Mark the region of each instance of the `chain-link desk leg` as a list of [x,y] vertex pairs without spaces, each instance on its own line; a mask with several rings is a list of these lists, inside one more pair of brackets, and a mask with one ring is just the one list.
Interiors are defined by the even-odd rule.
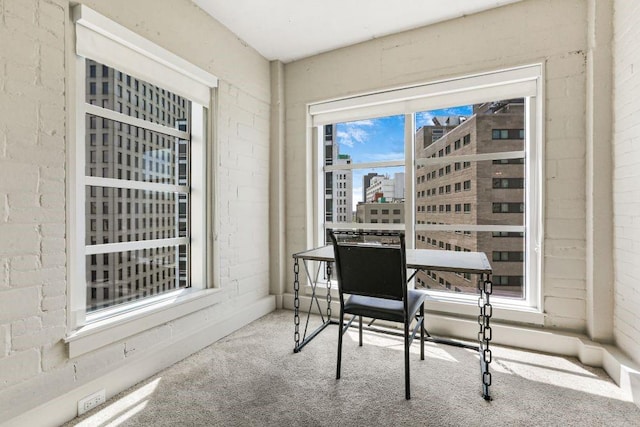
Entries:
[[327,321],[331,323],[331,283],[332,263],[330,262],[326,262],[326,283],[327,293],[326,295],[327,307],[326,311],[327,315]]
[[[331,288],[330,280],[332,270],[330,262],[326,262],[327,285],[327,294],[326,296],[327,306],[326,313],[328,318],[325,319],[319,300],[316,293],[316,288],[319,281],[319,274],[323,265],[319,264],[314,277],[312,277],[309,267],[305,259],[303,259],[303,265],[312,289],[309,308],[303,333],[301,338],[300,327],[300,294],[299,265],[298,258],[295,258],[294,265],[294,319],[295,327],[294,338],[295,344],[294,349],[294,353],[300,352],[305,345],[330,324],[337,324],[337,322],[331,320],[331,296],[330,292]],[[311,313],[314,303],[316,305],[321,318],[322,324],[307,336],[307,331]]]
[[491,374],[489,368],[492,358],[492,354],[489,347],[492,336],[492,332],[490,324],[490,320],[492,316],[492,306],[490,303],[490,296],[492,292],[492,282],[489,274],[483,274],[478,282],[478,288],[480,292],[480,296],[478,300],[478,305],[480,309],[480,314],[478,317],[478,322],[480,329],[478,334],[480,366],[481,370],[482,388],[483,398],[486,400],[491,400],[489,389],[491,385]]
[[299,326],[300,322],[299,311],[299,262],[296,257],[294,260],[294,322],[295,326],[294,339],[295,342],[294,351],[296,353],[300,351],[300,341]]

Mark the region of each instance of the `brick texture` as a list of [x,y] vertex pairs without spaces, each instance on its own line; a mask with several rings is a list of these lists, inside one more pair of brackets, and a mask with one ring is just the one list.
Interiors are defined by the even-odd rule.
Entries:
[[[65,339],[69,319],[67,269],[67,179],[71,169],[67,162],[68,149],[75,141],[68,141],[66,135],[75,122],[67,108],[73,87],[73,23],[69,21],[71,2],[65,0],[0,0],[0,420],[4,421],[121,367],[133,358],[149,357],[157,346],[175,338],[175,334],[191,334],[220,315],[213,309],[203,310],[69,360]],[[220,77],[220,86],[216,102],[214,163],[217,168],[215,195],[219,252],[215,260],[219,273],[217,286],[226,290],[225,315],[269,293],[268,245],[269,233],[269,63],[188,0],[118,0],[107,2],[87,0],[81,2],[167,49]],[[181,9],[181,18],[176,19],[176,7]]]
[[[43,268],[43,257],[49,250],[51,238],[43,234],[43,225],[61,235],[65,235],[65,129],[67,125],[64,93],[66,10],[63,4],[48,0],[3,0],[0,11],[0,133],[0,246],[0,390],[11,390],[12,386],[34,378],[42,372],[42,349],[60,341],[66,333],[66,269],[64,240],[55,250],[62,255],[49,262],[51,256],[47,253],[48,268]],[[53,308],[64,314],[53,319],[49,313]],[[59,200],[54,203],[49,201],[52,196]]]
[[637,48],[637,41],[640,37],[640,28],[637,24],[640,20],[640,5],[636,2],[620,0],[614,2],[614,47],[613,51],[614,65],[614,186],[613,190],[614,208],[614,248],[615,288],[614,333],[616,344],[640,364],[640,310],[640,268],[637,263],[640,257],[640,116],[637,112],[640,108],[640,52]]

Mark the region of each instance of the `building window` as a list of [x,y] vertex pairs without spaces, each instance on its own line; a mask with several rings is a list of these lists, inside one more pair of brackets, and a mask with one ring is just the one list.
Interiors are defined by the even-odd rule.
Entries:
[[496,262],[524,262],[524,252],[520,251],[494,251],[492,254],[492,260]]
[[493,213],[516,213],[520,214],[524,212],[524,203],[492,203],[492,209]]
[[[156,45],[152,56],[144,55],[144,49],[152,44],[141,37],[131,33],[125,47],[118,38],[104,36],[119,28],[117,24],[79,4],[76,8],[76,55],[82,65],[76,90],[83,101],[77,107],[77,122],[86,124],[86,129],[77,132],[78,163],[74,164],[76,188],[74,216],[83,205],[91,213],[73,220],[79,226],[74,232],[73,251],[79,255],[72,270],[78,273],[71,282],[71,309],[76,313],[73,328],[102,319],[122,310],[132,309],[130,304],[159,294],[195,288],[205,289],[205,269],[192,270],[190,266],[205,264],[206,243],[195,235],[206,232],[206,218],[205,163],[191,161],[205,158],[206,111],[209,107],[212,88],[218,84],[215,77],[189,64]],[[116,66],[124,60],[137,74],[134,79],[142,81],[166,82],[173,90],[149,82],[141,85],[170,95],[173,101],[157,105],[165,114],[166,120],[139,119],[137,114],[128,113],[115,121],[109,109],[124,104],[127,112],[131,111],[131,91],[127,91],[127,99],[116,82],[124,76],[128,83],[133,77]],[[97,87],[113,100],[98,107],[91,102]],[[98,129],[102,136],[103,152],[95,154],[95,134],[88,129]],[[110,48],[97,51],[92,47],[97,39]],[[126,146],[122,144],[122,135],[129,135]],[[94,262],[97,255],[102,262],[100,266]],[[128,166],[121,165],[125,154]],[[153,61],[155,66],[140,66]],[[195,73],[200,77],[198,81],[191,77]],[[122,291],[125,284],[132,291]],[[131,150],[131,142],[135,144],[135,150]],[[99,78],[95,70],[101,70]]]
[[524,178],[497,178],[499,179],[493,178],[493,189],[504,188],[509,188],[520,189],[524,188]]
[[492,140],[511,140],[524,139],[524,129],[492,129]]

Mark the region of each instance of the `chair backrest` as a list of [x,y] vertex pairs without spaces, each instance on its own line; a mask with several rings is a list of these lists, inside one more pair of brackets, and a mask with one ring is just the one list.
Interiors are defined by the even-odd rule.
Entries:
[[[400,300],[406,299],[406,261],[404,233],[381,233],[345,231],[336,231],[330,233],[334,249],[335,263],[339,289],[341,297],[343,293],[370,296],[389,299]],[[396,240],[395,244],[357,242],[358,237],[371,235],[379,236],[386,240]]]

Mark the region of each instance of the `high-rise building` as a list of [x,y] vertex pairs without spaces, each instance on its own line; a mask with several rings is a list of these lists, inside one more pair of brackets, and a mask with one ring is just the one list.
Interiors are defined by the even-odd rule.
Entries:
[[[325,220],[328,222],[353,222],[353,177],[352,170],[348,169],[325,172]],[[324,140],[325,154],[325,166],[330,166],[351,165],[351,157],[346,154],[340,154],[339,149],[339,145],[336,136],[336,125],[327,125],[325,128]]]
[[464,116],[436,116],[431,119],[432,125],[423,126],[416,134],[415,139],[416,149],[418,153],[423,149],[426,148],[445,135],[445,134],[459,125],[466,119]]
[[363,176],[362,196],[362,200],[363,202],[367,201],[367,197],[366,193],[369,186],[370,186],[371,180],[374,177],[380,175],[374,171]]
[[[118,180],[128,183],[121,188],[89,186],[85,199],[87,220],[86,243],[90,245],[171,238],[188,235],[188,196],[176,193],[138,189],[136,183],[156,183],[189,186],[188,166],[189,146],[187,141],[171,136],[111,120],[88,115],[86,126],[86,176]],[[184,246],[177,246],[90,255],[86,259],[87,305],[88,311],[186,286],[188,273],[188,252]],[[91,60],[86,60],[86,94],[88,103],[126,115],[188,132],[189,101],[171,92]]]
[[[498,225],[524,225],[524,197],[525,187],[523,158],[501,160],[463,161],[449,160],[421,166],[416,171],[416,224]],[[451,156],[524,151],[524,105],[521,99],[474,105],[473,115],[455,127],[443,126],[439,122],[420,128],[416,135],[416,141],[425,141],[422,148],[417,144],[416,158],[439,158]],[[477,251],[486,253],[493,267],[494,293],[505,296],[521,297],[523,292],[524,234],[520,232],[504,231],[417,231],[416,236],[416,247],[420,248],[462,251]],[[476,285],[470,275],[441,272],[423,272],[416,276],[417,287],[475,293]],[[439,135],[442,130],[442,136],[427,144],[432,135]]]

